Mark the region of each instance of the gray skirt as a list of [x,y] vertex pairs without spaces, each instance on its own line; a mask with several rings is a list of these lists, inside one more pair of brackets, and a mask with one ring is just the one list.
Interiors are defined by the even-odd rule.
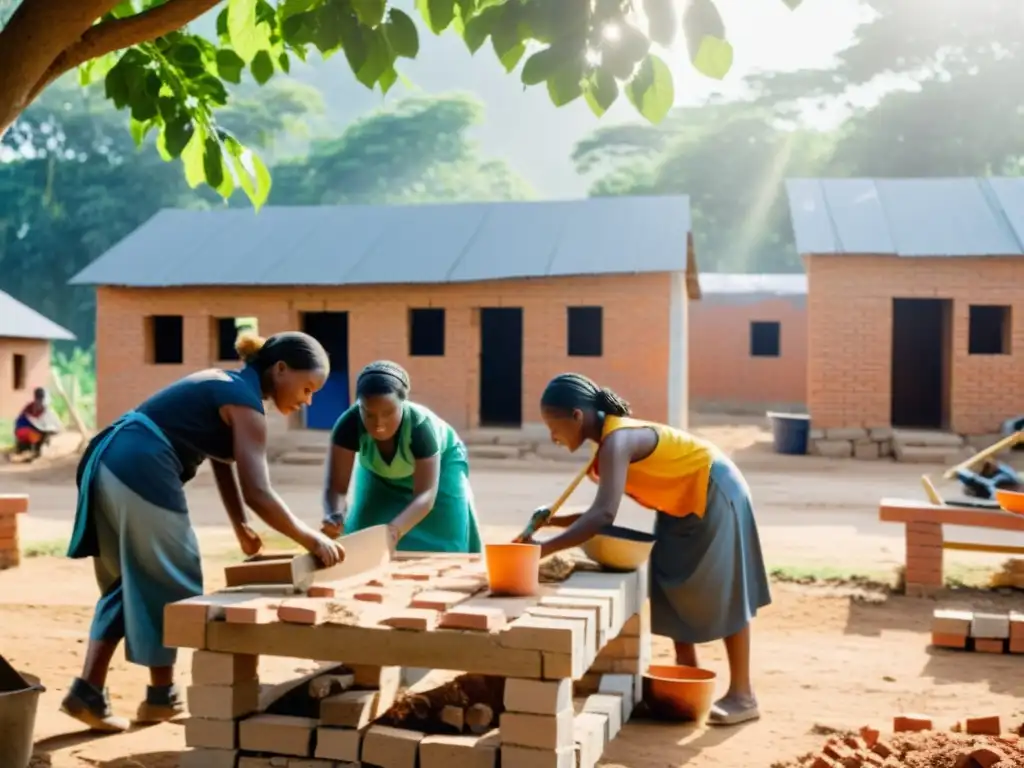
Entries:
[[736,466],[727,457],[718,456],[711,467],[705,516],[693,514],[680,518],[658,511],[654,532],[656,540],[650,560],[650,592],[652,632],[680,643],[703,643],[726,638],[742,630],[761,608],[771,604],[770,590],[753,512],[749,487]]

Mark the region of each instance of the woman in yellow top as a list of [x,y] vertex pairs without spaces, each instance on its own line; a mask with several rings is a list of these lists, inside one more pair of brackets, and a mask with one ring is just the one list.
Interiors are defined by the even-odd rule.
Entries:
[[600,446],[588,476],[599,484],[595,500],[585,513],[554,517],[550,524],[567,530],[542,544],[543,556],[580,545],[614,522],[623,494],[656,513],[655,542],[650,561],[650,592],[652,633],[673,639],[677,664],[697,666],[695,645],[723,638],[730,668],[730,684],[725,696],[715,703],[708,720],[715,725],[734,725],[760,717],[750,678],[750,623],[758,609],[770,604],[771,598],[748,486],[736,466],[712,445],[685,431],[631,418],[628,403],[583,375],[568,373],[552,379],[541,396],[542,415],[554,441],[574,453],[587,439]]

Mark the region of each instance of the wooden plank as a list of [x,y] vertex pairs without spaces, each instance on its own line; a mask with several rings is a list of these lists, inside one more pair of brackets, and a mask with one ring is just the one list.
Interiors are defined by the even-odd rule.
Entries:
[[524,649],[505,648],[501,643],[499,633],[446,630],[423,632],[398,630],[382,627],[358,627],[328,624],[313,626],[280,623],[243,625],[215,622],[207,626],[207,649],[219,652],[277,656],[382,666],[404,666],[437,669],[454,668],[469,673],[538,679],[542,676],[541,652]]
[[999,510],[983,510],[949,506],[941,506],[922,501],[888,498],[882,498],[879,507],[879,519],[883,522],[905,523],[918,522],[929,522],[947,525],[988,528],[1001,530],[1024,531],[1024,516]]

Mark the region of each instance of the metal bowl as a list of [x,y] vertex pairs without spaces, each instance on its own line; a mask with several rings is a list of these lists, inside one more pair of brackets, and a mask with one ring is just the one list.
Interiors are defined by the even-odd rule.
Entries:
[[612,525],[604,527],[601,532],[582,545],[583,552],[592,560],[607,569],[618,571],[633,571],[643,564],[650,556],[655,540],[651,534],[627,528]]

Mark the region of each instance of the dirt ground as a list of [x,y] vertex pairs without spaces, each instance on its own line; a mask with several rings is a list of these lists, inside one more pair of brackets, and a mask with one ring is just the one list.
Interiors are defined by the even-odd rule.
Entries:
[[[1024,719],[1024,657],[932,652],[928,647],[928,623],[936,602],[903,598],[843,584],[794,585],[793,578],[862,576],[888,581],[902,558],[903,531],[877,522],[877,501],[884,496],[921,497],[920,473],[940,474],[942,468],[774,456],[761,425],[704,418],[697,429],[732,454],[752,486],[766,558],[776,575],[773,604],[754,623],[755,678],[763,719],[745,727],[720,730],[631,721],[607,751],[602,765],[653,768],[676,766],[768,766],[820,747],[822,728],[854,729],[871,722],[884,729],[896,712],[928,712],[942,728],[969,714],[999,713],[1007,723]],[[39,707],[35,767],[173,768],[183,744],[183,727],[177,722],[104,739],[85,734],[58,712],[59,701],[81,664],[95,591],[90,564],[58,557],[68,537],[75,499],[73,461],[53,459],[30,469],[0,465],[0,491],[31,493],[31,513],[23,522],[23,543],[27,556],[21,568],[0,572],[0,651],[20,669],[40,677],[47,688]],[[508,539],[534,507],[556,497],[574,470],[558,465],[547,469],[477,469],[472,474],[486,540]],[[207,564],[208,588],[215,588],[223,564],[236,557],[210,477],[199,476],[188,493]],[[273,467],[275,485],[296,512],[311,522],[317,521],[320,472],[316,467]],[[144,672],[117,660],[109,683],[117,711],[130,715],[145,688]],[[940,604],[1024,608],[1024,595],[955,590],[940,597]],[[1001,562],[999,557],[953,553],[947,570],[962,580],[981,580]],[[263,659],[261,677],[280,680],[309,665],[301,660]],[[726,669],[720,644],[701,649],[703,663],[724,675]],[[649,516],[633,506],[622,509],[620,523],[649,529]],[[1005,541],[1005,536],[968,531],[952,533],[962,540]],[[655,658],[669,660],[669,644],[655,638]],[[581,488],[571,502],[585,505],[593,489]],[[178,662],[187,684],[187,653]]]

